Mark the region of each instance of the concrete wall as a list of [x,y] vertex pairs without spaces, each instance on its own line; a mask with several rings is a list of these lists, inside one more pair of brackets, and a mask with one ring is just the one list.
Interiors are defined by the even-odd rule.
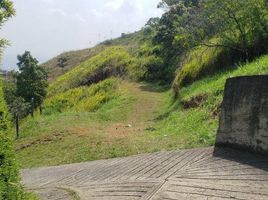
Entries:
[[268,155],[268,74],[263,76],[256,76],[240,77],[228,79],[225,88],[224,97],[220,119],[220,125],[216,141],[216,146],[227,146],[225,145],[246,149]]

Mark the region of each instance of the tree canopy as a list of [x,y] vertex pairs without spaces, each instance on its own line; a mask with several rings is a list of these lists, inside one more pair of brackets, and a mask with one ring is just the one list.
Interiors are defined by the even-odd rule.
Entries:
[[[0,0],[0,27],[2,27],[5,22],[10,18],[15,15],[15,9],[14,9],[12,1],[6,0]],[[0,48],[3,48],[7,43],[8,45],[8,41],[5,39],[1,38],[0,41]]]
[[[157,7],[165,11],[161,18],[151,18],[146,25],[152,30],[152,42],[151,46],[154,46],[161,50],[152,53],[152,54],[163,59],[164,69],[158,69],[163,72],[162,78],[172,80],[175,71],[183,61],[186,54],[195,48],[202,46],[214,48],[221,48],[225,52],[232,56],[231,60],[235,62],[240,60],[251,59],[268,51],[268,4],[266,0],[178,0],[162,0]],[[149,50],[155,48],[150,46]]]
[[[154,38],[154,42],[161,44],[165,48],[169,49],[172,47],[178,54],[178,50],[183,51],[188,48],[192,48],[199,45],[214,46],[219,46],[241,52],[241,53],[248,54],[253,53],[250,49],[254,48],[254,52],[258,46],[260,53],[267,46],[268,30],[268,15],[267,2],[264,0],[205,0],[201,1],[195,0],[164,0],[159,4],[161,8],[166,8],[166,11],[159,22],[157,34]],[[216,38],[218,42],[211,42],[211,38]]]
[[17,83],[16,81],[17,89],[17,95],[23,98],[26,102],[31,103],[33,104],[34,108],[40,107],[46,95],[47,94],[46,89],[48,85],[47,80],[47,74],[43,68],[38,65],[38,60],[33,57],[32,56],[29,51],[27,51],[22,55],[18,55],[18,63],[19,71],[20,71],[17,76]]

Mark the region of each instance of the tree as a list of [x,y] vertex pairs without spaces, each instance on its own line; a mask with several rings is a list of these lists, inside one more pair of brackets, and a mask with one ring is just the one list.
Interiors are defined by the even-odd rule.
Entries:
[[180,56],[192,48],[202,45],[209,47],[221,47],[231,51],[234,59],[247,58],[252,58],[268,51],[268,17],[267,0],[183,0],[162,0],[158,7],[164,9],[165,12],[159,21],[156,34],[153,40],[155,44],[159,44],[163,47],[162,56],[166,61],[173,60],[170,58]]
[[158,30],[156,35],[153,40],[155,44],[161,44],[163,47],[166,54],[167,59],[170,59],[170,55],[177,56],[183,54],[191,46],[191,42],[190,38],[192,33],[186,31],[190,27],[192,22],[191,18],[196,15],[196,13],[200,12],[200,0],[163,0],[159,3],[158,7],[166,10],[159,21]]
[[[210,47],[214,47],[218,46],[230,49],[239,53],[247,57],[251,54],[260,54],[267,50],[268,28],[268,9],[265,0],[204,0],[198,8],[199,12],[191,13],[191,17],[186,20],[188,21],[186,25],[180,24],[183,26],[185,34],[191,35],[190,39],[197,45],[204,45]],[[211,40],[212,37],[216,38],[216,42]]]
[[33,58],[30,53],[31,52],[26,51],[23,55],[18,55],[18,61],[19,73],[17,76],[17,95],[23,98],[26,102],[31,104],[33,108],[32,111],[33,113],[33,110],[39,107],[41,108],[41,103],[42,105],[43,101],[47,94],[46,89],[48,85],[47,78],[47,74],[43,68],[38,65],[38,63],[37,59]]
[[[158,6],[160,8],[164,9],[165,12],[162,16],[158,21],[153,21],[154,29],[156,30],[153,39],[152,38],[153,45],[158,46],[162,50],[157,52],[156,56],[163,58],[163,68],[161,69],[163,77],[162,79],[166,81],[170,81],[173,79],[174,73],[177,68],[181,58],[184,53],[188,50],[191,45],[188,37],[190,36],[186,34],[184,30],[184,25],[186,28],[189,17],[193,12],[199,5],[199,0],[162,0]],[[151,23],[149,20],[149,26]]]
[[[8,137],[7,133],[9,125],[9,121],[7,117],[7,107],[3,98],[2,88],[2,84],[0,79],[0,199],[11,200],[17,200],[22,199],[22,192],[21,188],[19,184],[19,173],[15,159],[15,154],[13,148],[12,140]],[[13,3],[8,0],[0,0],[0,27],[2,27],[5,22],[10,18],[15,15],[15,11],[13,7]],[[0,39],[0,52],[4,46],[8,43],[6,39]]]
[[62,68],[64,68],[67,64],[68,59],[65,57],[60,57],[58,60],[58,66]]
[[14,71],[9,71],[11,72],[8,72],[6,77],[3,81],[3,84],[4,98],[8,106],[10,106],[17,97],[16,79],[18,73]]
[[[5,22],[10,18],[15,15],[15,11],[13,5],[13,3],[11,1],[7,0],[0,0],[0,27],[2,27]],[[6,39],[5,39],[0,39],[0,48],[2,48],[9,43],[8,42]]]

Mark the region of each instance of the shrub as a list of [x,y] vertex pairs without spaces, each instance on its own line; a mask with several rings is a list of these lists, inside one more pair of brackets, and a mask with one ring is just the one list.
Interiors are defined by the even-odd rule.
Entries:
[[21,199],[23,198],[23,194],[20,186],[18,182],[19,182],[18,168],[15,159],[15,155],[14,153],[12,140],[9,138],[8,133],[9,124],[7,107],[3,97],[2,83],[0,79],[0,199],[3,200],[12,200]]

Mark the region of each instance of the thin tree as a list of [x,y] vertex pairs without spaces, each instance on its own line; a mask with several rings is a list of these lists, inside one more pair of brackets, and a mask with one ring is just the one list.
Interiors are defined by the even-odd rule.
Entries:
[[28,112],[30,107],[30,104],[25,102],[25,100],[21,97],[17,97],[10,106],[10,112],[13,116],[15,122],[16,132],[16,137],[18,140],[19,136],[19,120],[27,115]]

